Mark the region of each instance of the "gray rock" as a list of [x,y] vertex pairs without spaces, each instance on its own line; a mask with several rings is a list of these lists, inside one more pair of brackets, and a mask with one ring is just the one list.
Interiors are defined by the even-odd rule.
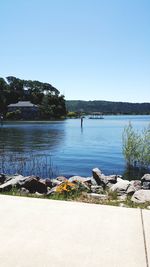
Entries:
[[98,186],[92,185],[91,188],[92,193],[96,193],[99,194],[103,192],[103,187],[102,186]]
[[90,177],[88,178],[83,177],[79,176],[73,176],[68,179],[70,182],[74,182],[87,183],[91,183],[91,178]]
[[31,176],[27,177],[23,177],[26,179],[24,180],[19,181],[18,185],[27,189],[31,192],[29,193],[33,193],[37,192],[40,193],[44,194],[42,193],[47,193],[47,187],[45,183],[46,182],[44,182],[37,177],[35,176]]
[[142,185],[142,189],[149,190],[150,188],[150,182],[143,182]]
[[96,168],[92,170],[93,174],[93,178],[94,178],[97,184],[98,185],[103,186],[104,190],[107,186],[108,187],[110,188],[112,185],[117,183],[117,179],[121,179],[120,176],[116,175],[112,175],[106,176],[97,168]]
[[132,197],[131,200],[136,203],[141,203],[150,202],[150,190],[145,190],[141,189],[141,190],[136,191]]
[[121,178],[123,177],[122,176],[117,176],[117,182],[120,182],[125,180]]
[[39,178],[35,176],[30,176],[24,177],[21,175],[16,175],[11,177],[11,180],[8,181],[1,185],[0,186],[0,191],[9,191],[14,187],[19,188],[23,187],[29,190],[30,193],[34,193],[37,192],[42,193],[46,193],[47,191],[47,186],[42,182],[40,182]]
[[135,192],[141,189],[141,181],[137,180],[132,180],[134,181],[131,181],[129,186],[126,192],[128,195],[133,195],[134,193]]
[[115,179],[114,176],[106,176],[97,168],[96,168],[92,170],[93,176],[93,177],[95,180],[97,184],[98,185],[99,185],[103,187],[103,189],[105,189],[108,183],[109,184],[113,179],[113,184]]
[[109,183],[113,184],[117,183],[117,180],[118,176],[116,175],[108,175],[110,176],[105,176],[105,178],[108,184]]
[[88,183],[94,186],[97,186],[97,183],[93,177],[87,177],[87,181],[88,180],[90,181]]
[[52,188],[53,184],[52,185],[52,180],[50,178],[46,178],[44,179],[40,178],[39,180],[42,184],[43,183],[48,187]]
[[108,195],[104,194],[103,194],[89,193],[87,194],[88,198],[91,198],[101,200],[108,200]]
[[94,168],[92,171],[93,177],[95,180],[97,184],[98,185],[102,185],[102,179],[101,181],[102,173],[98,168]]
[[123,193],[124,194],[127,190],[130,184],[131,183],[127,180],[120,180],[120,181],[113,185],[110,189],[110,191],[114,191],[113,192],[115,191],[122,194]]
[[59,176],[55,179],[61,182],[65,182],[67,179],[67,178],[63,176]]
[[150,174],[146,174],[140,179],[143,181],[149,181],[150,183]]
[[16,176],[11,176],[11,179],[9,181],[5,182],[1,185],[0,186],[0,192],[5,191],[9,191],[13,188],[11,187],[14,187],[18,185],[20,181],[24,181],[25,179],[26,178],[21,175],[14,175]]
[[53,189],[48,190],[46,195],[49,196],[53,194],[57,191],[57,187],[59,186],[56,186],[52,188]]
[[150,188],[150,174],[146,174],[141,178],[142,188],[145,189],[149,190]]
[[56,180],[58,179],[51,179],[52,185],[52,187],[54,187],[59,185],[63,182]]

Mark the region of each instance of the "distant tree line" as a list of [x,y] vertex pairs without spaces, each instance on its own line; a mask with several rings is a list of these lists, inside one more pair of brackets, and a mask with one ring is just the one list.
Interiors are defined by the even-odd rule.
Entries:
[[67,110],[70,112],[83,112],[87,114],[94,112],[101,112],[104,114],[150,114],[150,103],[135,103],[121,102],[101,101],[88,101],[74,100],[66,101]]
[[5,79],[4,78],[0,78],[0,113],[1,113],[5,116],[7,112],[7,108],[9,104],[16,103],[19,101],[29,101],[39,107],[39,119],[43,119],[58,118],[62,117],[66,115],[66,109],[64,96],[60,94],[59,90],[52,86],[51,84],[47,83],[39,82],[41,81],[24,80],[11,76],[10,76]]

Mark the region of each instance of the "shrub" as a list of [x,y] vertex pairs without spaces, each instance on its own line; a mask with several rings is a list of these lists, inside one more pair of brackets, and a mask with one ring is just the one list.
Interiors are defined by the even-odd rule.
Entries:
[[130,166],[136,167],[137,166],[141,168],[148,168],[150,165],[150,125],[146,128],[145,128],[141,134],[136,130],[134,130],[132,125],[130,122],[129,125],[124,129],[122,138],[123,142],[123,154],[127,162],[127,165]]
[[18,109],[19,110],[8,112],[6,114],[6,119],[15,119],[13,120],[17,119],[20,119],[21,113],[22,112]]
[[67,116],[70,118],[74,118],[78,117],[78,114],[75,112],[68,112]]

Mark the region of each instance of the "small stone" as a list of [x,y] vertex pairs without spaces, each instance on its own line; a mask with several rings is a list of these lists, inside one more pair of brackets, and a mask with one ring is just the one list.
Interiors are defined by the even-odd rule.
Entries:
[[102,200],[108,200],[108,195],[102,194],[90,193],[86,195],[90,198]]

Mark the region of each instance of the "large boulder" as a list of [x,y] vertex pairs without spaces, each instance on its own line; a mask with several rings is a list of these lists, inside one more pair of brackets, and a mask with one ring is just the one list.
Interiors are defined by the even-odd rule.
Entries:
[[150,190],[145,190],[141,189],[141,190],[136,191],[133,195],[131,199],[133,202],[137,203],[141,203],[150,202]]
[[12,179],[17,179],[15,178],[19,175],[15,174],[17,175],[8,175],[1,173],[0,176],[0,185],[2,185],[2,184],[7,182],[11,180]]
[[137,180],[132,180],[130,183],[130,184],[126,192],[128,195],[133,195],[134,193],[135,192],[141,189],[141,181]]
[[150,189],[150,174],[146,174],[141,178],[142,188],[145,189]]
[[102,178],[102,173],[98,168],[94,168],[92,171],[93,177],[95,180],[97,184],[98,185],[102,185],[102,181],[101,176]]
[[23,181],[24,180],[18,182],[20,183],[17,185],[25,188],[28,189],[30,193],[34,193],[37,192],[43,194],[43,193],[47,193],[47,184],[46,186],[45,182],[41,181],[35,176],[28,176],[30,177],[25,177],[27,178]]
[[110,176],[105,176],[105,178],[108,184],[109,183],[113,184],[117,183],[118,176],[119,177],[121,176],[113,175],[108,175]]
[[18,185],[20,181],[24,181],[25,179],[26,178],[21,175],[13,175],[15,176],[11,176],[11,179],[5,182],[1,185],[0,186],[0,192],[5,191],[9,191],[14,187]]
[[98,168],[94,168],[92,171],[93,177],[95,180],[97,184],[98,185],[103,186],[104,190],[107,184],[108,184],[108,180],[107,176],[104,175]]
[[110,191],[114,192],[115,190],[117,193],[124,194],[125,193],[130,185],[130,182],[127,180],[122,180],[113,185],[110,189]]
[[0,186],[0,191],[9,191],[13,188],[22,188],[22,187],[29,190],[30,193],[34,193],[37,192],[42,193],[46,193],[47,191],[47,187],[45,183],[40,181],[40,179],[38,177],[34,176],[29,176],[25,177],[21,175],[14,175],[16,176],[12,176],[10,180],[6,182],[5,182],[1,185]]
[[97,185],[101,186],[105,189],[106,187],[110,188],[114,183],[115,185],[120,178],[122,181],[121,176],[117,175],[107,175],[107,176],[102,173],[98,168],[94,168],[92,171],[93,175],[93,179],[95,179],[95,180],[97,184]]

